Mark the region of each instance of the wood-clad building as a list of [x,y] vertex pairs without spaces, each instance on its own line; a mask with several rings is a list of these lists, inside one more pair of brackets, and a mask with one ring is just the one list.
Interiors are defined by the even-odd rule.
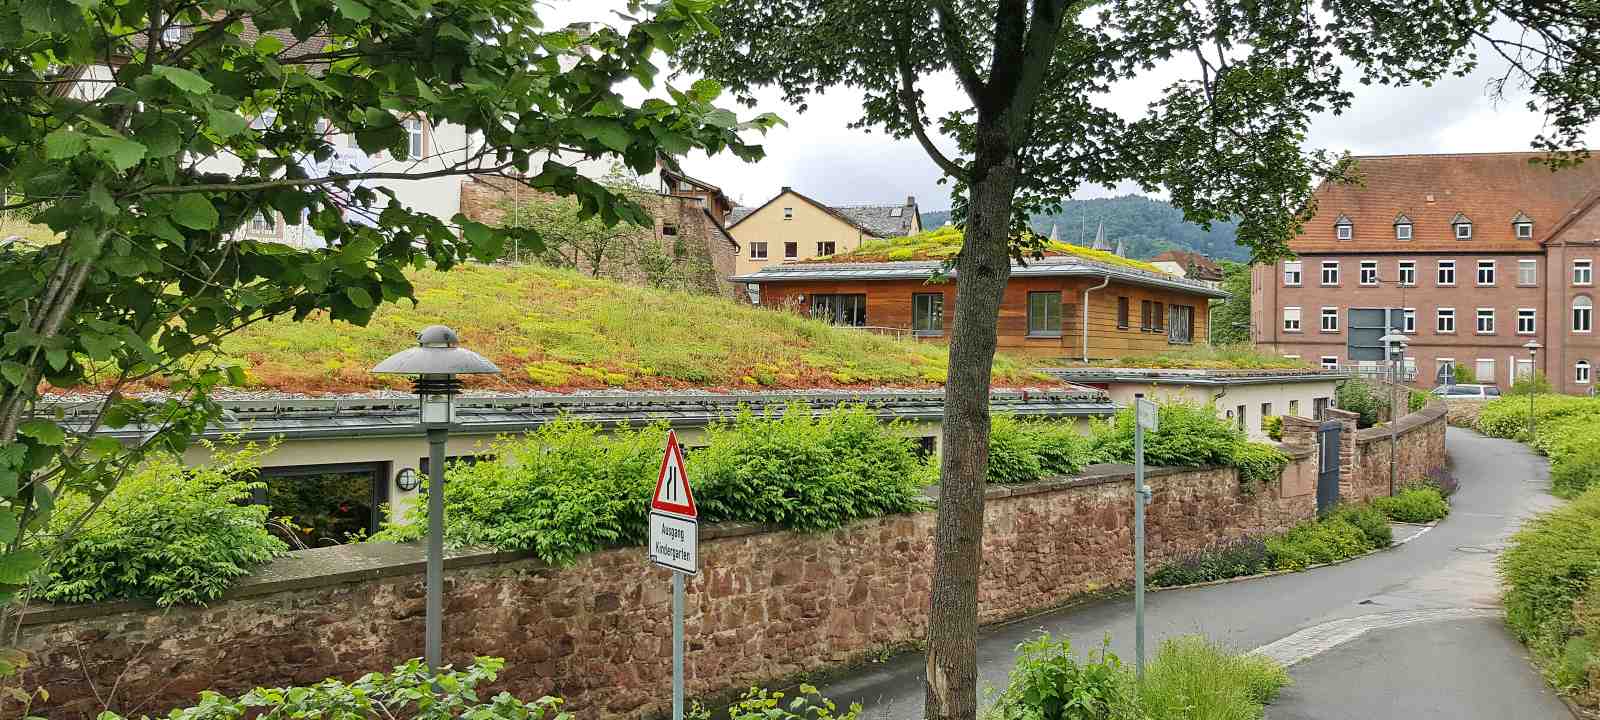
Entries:
[[[1208,338],[1208,301],[1227,294],[1204,284],[1170,275],[1099,263],[1071,256],[1053,256],[1013,267],[999,314],[998,341],[1001,348],[1043,355],[1100,359],[1155,353]],[[778,265],[731,279],[746,284],[752,300],[766,307],[790,309],[842,325],[906,332],[918,337],[938,338],[948,334],[957,297],[957,280],[932,281],[941,263],[928,261],[865,263],[806,263]]]

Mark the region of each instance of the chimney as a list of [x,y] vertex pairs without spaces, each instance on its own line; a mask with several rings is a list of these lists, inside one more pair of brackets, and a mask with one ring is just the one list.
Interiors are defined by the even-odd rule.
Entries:
[[916,203],[915,196],[908,195],[906,202],[906,206],[914,206]]
[[780,193],[787,193],[792,192],[792,188],[789,186],[782,186]]

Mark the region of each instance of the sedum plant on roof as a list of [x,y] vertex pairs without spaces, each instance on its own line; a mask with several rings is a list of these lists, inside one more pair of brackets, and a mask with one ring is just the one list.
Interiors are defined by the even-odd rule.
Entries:
[[[961,251],[964,239],[962,230],[953,226],[944,226],[939,228],[908,236],[863,242],[857,249],[824,258],[830,262],[883,262],[925,260],[950,260]],[[1152,264],[1119,256],[1113,253],[1061,242],[1040,241],[1036,244],[1037,250],[1032,256],[1074,256],[1093,262],[1162,274],[1168,274]]]

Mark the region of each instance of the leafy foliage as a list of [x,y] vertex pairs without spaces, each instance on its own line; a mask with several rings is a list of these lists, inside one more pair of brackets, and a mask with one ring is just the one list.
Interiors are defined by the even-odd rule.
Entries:
[[1281,476],[1289,461],[1288,456],[1277,448],[1263,443],[1245,442],[1235,447],[1231,464],[1238,468],[1241,482],[1246,487],[1273,482]]
[[216,452],[209,464],[187,468],[174,456],[154,456],[130,473],[103,501],[103,506],[74,534],[65,524],[88,514],[82,509],[95,501],[84,495],[63,497],[52,531],[67,538],[39,584],[41,598],[61,602],[93,602],[123,599],[148,599],[163,607],[178,604],[201,604],[220,597],[235,580],[289,549],[265,529],[268,507],[249,503],[260,456],[271,448],[249,445]]
[[[925,260],[943,260],[955,257],[961,250],[964,240],[963,231],[953,226],[943,226],[910,236],[863,241],[858,248],[828,257],[826,261],[847,262],[871,262]],[[1032,247],[1036,256],[1067,255],[1098,263],[1163,274],[1167,272],[1149,263],[1118,256],[1113,253],[1061,242],[1050,242],[1041,240]]]
[[1443,518],[1449,511],[1449,505],[1438,488],[1425,484],[1418,484],[1403,488],[1394,497],[1378,497],[1373,499],[1371,505],[1391,520],[1413,523],[1425,523]]
[[1600,490],[1590,489],[1570,502],[1524,523],[1497,562],[1506,590],[1504,596],[1507,624],[1517,637],[1528,645],[1550,684],[1563,692],[1576,694],[1590,702],[1595,701],[1595,674],[1588,669],[1600,661],[1596,646],[1600,641],[1600,586],[1593,581],[1600,572]]
[[1251,286],[1251,268],[1249,264],[1223,260],[1219,263],[1223,271],[1221,289],[1230,295],[1219,301],[1213,301],[1209,326],[1211,330],[1211,342],[1221,344],[1251,344],[1253,315],[1250,310]]
[[1283,430],[1283,417],[1280,415],[1273,415],[1263,418],[1263,431],[1270,439],[1281,442]]
[[[527,703],[503,691],[486,699],[480,697],[479,687],[494,682],[505,665],[503,659],[479,656],[466,670],[457,670],[447,665],[431,676],[420,658],[411,660],[387,673],[369,673],[351,682],[329,679],[306,687],[256,688],[234,699],[209,690],[202,692],[199,705],[172,711],[168,720],[212,720],[222,718],[257,717],[267,720],[286,720],[290,718],[336,718],[340,720],[391,720],[395,718],[471,718],[475,720],[570,720],[571,714],[561,710],[562,700],[548,695]],[[122,716],[108,712],[99,715],[99,720],[125,720]]]
[[[824,697],[816,687],[803,683],[798,688],[798,693],[784,703],[785,693],[757,687],[750,688],[726,709],[727,720],[856,720],[861,716],[862,707],[860,703],[852,703],[843,713],[839,713],[836,705],[831,699]],[[697,701],[687,715],[690,720],[712,720],[714,715]]]
[[[1146,464],[1157,466],[1181,467],[1194,466],[1230,466],[1238,468],[1242,485],[1275,481],[1289,462],[1287,456],[1269,445],[1249,441],[1243,432],[1221,419],[1209,407],[1183,402],[1167,402],[1158,407],[1158,431],[1146,432],[1144,443]],[[1095,461],[1129,463],[1134,461],[1134,417],[1131,408],[1119,412],[1110,423],[1096,423],[1091,453]]]
[[[1048,236],[1053,226],[1064,241],[1087,247],[1093,242],[1097,229],[1102,226],[1109,243],[1124,242],[1129,257],[1149,258],[1168,250],[1192,251],[1220,260],[1245,261],[1249,256],[1248,251],[1236,243],[1236,223],[1229,221],[1214,222],[1207,228],[1185,220],[1183,213],[1169,202],[1139,195],[1132,194],[1106,198],[1075,198],[1062,201],[1059,212],[1034,214],[1028,218],[1028,226],[1039,235]],[[923,227],[938,227],[952,218],[949,211],[922,212]]]
[[1518,377],[1505,394],[1512,396],[1520,396],[1550,394],[1554,392],[1553,387],[1544,373],[1536,370],[1531,377]]
[[1017,646],[1018,659],[1010,674],[1007,686],[997,697],[991,716],[994,720],[1137,720],[1144,717],[1139,711],[1136,691],[1131,675],[1116,656],[1104,646],[1081,661],[1074,656],[1069,640],[1055,640],[1046,632]]
[[[646,510],[659,466],[664,426],[624,427],[605,434],[597,424],[563,418],[522,437],[501,440],[490,447],[496,461],[451,466],[445,488],[446,540],[455,545],[487,545],[508,550],[527,550],[553,565],[570,563],[580,554],[612,546],[643,543],[648,529]],[[921,490],[933,479],[897,425],[882,423],[862,408],[843,406],[815,416],[805,405],[793,405],[780,415],[743,415],[708,427],[704,447],[694,450],[685,461],[694,483],[695,497],[704,522],[741,521],[771,523],[803,531],[838,527],[857,519],[922,509]],[[387,527],[374,540],[419,540],[426,526],[426,504],[418,503],[408,509],[405,523]]]
[[1274,568],[1282,570],[1302,570],[1312,565],[1340,561],[1392,544],[1392,532],[1384,515],[1371,507],[1344,505],[1320,519],[1304,522],[1283,534],[1266,540],[1267,549],[1272,556]]
[[1281,689],[1291,683],[1287,671],[1268,658],[1257,655],[1236,655],[1202,636],[1180,636],[1163,641],[1152,662],[1147,666],[1144,680],[1138,689],[1139,704],[1148,717],[1154,720],[1258,720],[1264,716],[1264,706],[1276,698]]
[[1357,428],[1368,428],[1377,425],[1387,413],[1389,401],[1381,389],[1360,378],[1351,378],[1338,384],[1335,391],[1335,403],[1337,408],[1358,414]]
[[1072,422],[1020,418],[1002,413],[992,419],[989,452],[988,483],[1011,483],[1030,482],[1044,477],[1070,475],[1079,472],[1089,461],[1089,439],[1078,431]]

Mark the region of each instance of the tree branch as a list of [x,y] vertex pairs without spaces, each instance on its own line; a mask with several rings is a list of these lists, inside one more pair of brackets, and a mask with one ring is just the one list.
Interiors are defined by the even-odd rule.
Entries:
[[965,36],[960,27],[950,0],[940,0],[934,4],[938,17],[938,30],[946,49],[946,56],[971,101],[976,105],[980,103],[986,91],[984,82],[977,73]]
[[900,76],[900,105],[907,124],[926,153],[945,174],[953,178],[963,181],[967,180],[965,168],[954,162],[941,152],[928,135],[922,120],[922,113],[915,86],[915,75],[910,62],[907,45],[908,39],[902,35],[895,38],[893,42],[896,61]]

